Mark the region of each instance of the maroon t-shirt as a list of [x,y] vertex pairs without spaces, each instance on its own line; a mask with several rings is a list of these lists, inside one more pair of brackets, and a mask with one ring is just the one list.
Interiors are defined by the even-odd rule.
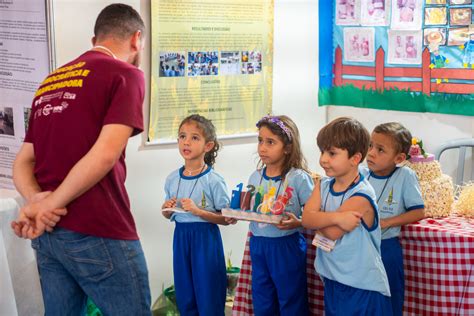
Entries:
[[[123,124],[134,128],[133,136],[143,131],[143,119],[142,108],[144,97],[144,76],[142,71],[131,65],[100,52],[88,51],[73,61],[51,73],[40,86],[33,100],[29,128],[24,141],[33,144],[36,162],[34,172],[42,191],[54,190],[58,187],[75,164],[89,151],[96,141],[104,124]],[[129,199],[124,185],[126,176],[125,150],[111,171],[98,183],[67,206],[68,214],[61,218],[57,225],[77,232],[100,237],[131,240],[138,239],[134,220],[131,213]]]

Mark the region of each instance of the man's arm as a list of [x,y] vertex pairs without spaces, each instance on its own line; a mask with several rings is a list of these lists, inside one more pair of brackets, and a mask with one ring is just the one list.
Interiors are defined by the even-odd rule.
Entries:
[[112,168],[116,164],[126,145],[129,137],[132,135],[133,128],[129,126],[118,124],[103,125],[100,135],[97,140],[88,153],[77,162],[57,189],[41,201],[31,204],[24,208],[27,216],[36,216],[37,212],[42,212],[54,209],[63,208],[72,201],[88,190],[100,181]]
[[[34,175],[35,160],[34,148],[32,143],[24,143],[17,155],[13,165],[13,178],[16,188],[23,197],[27,200],[27,204],[37,202],[51,194],[51,192],[41,192],[41,189]],[[12,222],[11,226],[17,236],[27,238],[35,238],[42,234],[44,230],[51,231],[60,218],[58,217],[67,214],[66,209],[54,209],[51,213],[45,214],[48,221],[48,226],[46,226],[40,222],[41,218],[29,217],[25,215],[24,208],[21,208],[17,221]]]
[[17,155],[13,165],[13,179],[15,186],[18,191],[27,201],[31,201],[34,195],[42,191],[34,175],[34,170],[36,159],[35,160],[34,148],[32,143],[23,143],[21,148]]

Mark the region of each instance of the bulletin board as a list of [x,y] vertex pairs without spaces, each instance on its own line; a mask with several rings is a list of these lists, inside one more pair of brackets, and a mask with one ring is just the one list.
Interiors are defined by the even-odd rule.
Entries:
[[15,158],[21,147],[28,128],[29,118],[31,111],[31,104],[37,88],[55,65],[54,52],[53,21],[52,0],[30,0],[28,1],[0,1],[0,47],[1,51],[0,68],[0,188],[9,189],[14,189],[13,176],[13,165]]
[[[336,0],[319,2],[320,69],[319,98],[319,105],[339,105],[400,111],[441,113],[474,116],[474,33],[472,0]],[[332,32],[326,32],[329,24],[332,28]],[[331,51],[328,55],[321,52]]]
[[272,104],[273,46],[273,24],[274,0],[241,1],[237,0],[194,0],[184,1],[152,0],[151,5],[151,58],[150,109],[147,145],[176,143],[179,125],[184,118],[193,114],[200,114],[212,120],[219,138],[255,137],[255,123],[263,116],[271,112]]

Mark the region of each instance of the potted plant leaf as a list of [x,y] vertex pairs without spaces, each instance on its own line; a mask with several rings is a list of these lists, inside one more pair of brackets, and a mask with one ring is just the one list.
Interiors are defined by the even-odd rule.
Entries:
[[226,268],[227,276],[227,296],[233,298],[237,284],[240,272],[240,268],[236,267],[235,268],[232,264],[231,257],[232,251],[228,252]]

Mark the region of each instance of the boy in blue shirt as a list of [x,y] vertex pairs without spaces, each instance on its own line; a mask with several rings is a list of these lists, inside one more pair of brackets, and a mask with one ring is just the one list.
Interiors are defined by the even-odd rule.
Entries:
[[387,276],[380,255],[381,232],[374,190],[363,175],[359,173],[359,165],[366,156],[370,139],[370,135],[360,122],[351,118],[342,117],[334,120],[321,129],[317,137],[318,146],[321,151],[320,164],[328,177],[322,180],[320,185],[316,184],[314,191],[304,207],[302,222],[304,227],[317,230],[314,242],[318,245],[315,267],[323,280],[325,289],[324,299],[326,315],[392,315],[390,300],[390,293]]
[[401,226],[420,220],[424,217],[424,205],[416,173],[408,167],[396,167],[406,159],[411,145],[412,135],[401,123],[391,122],[377,125],[372,133],[367,158],[367,163],[370,170],[364,169],[365,173],[376,194],[381,219],[382,239],[381,248],[382,258],[387,274],[390,286],[393,315],[402,315],[404,299],[404,274],[402,249],[398,237],[400,233]]

